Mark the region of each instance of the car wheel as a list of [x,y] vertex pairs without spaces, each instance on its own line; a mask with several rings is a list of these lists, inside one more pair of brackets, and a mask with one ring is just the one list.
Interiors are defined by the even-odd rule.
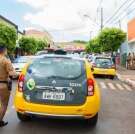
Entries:
[[111,78],[112,80],[116,77],[114,76],[110,76],[110,80]]
[[17,116],[19,120],[23,122],[28,121],[32,120],[31,119],[31,117],[27,115],[19,113],[20,112],[17,112]]
[[86,120],[87,125],[96,126],[98,119],[98,113],[93,117],[91,118]]

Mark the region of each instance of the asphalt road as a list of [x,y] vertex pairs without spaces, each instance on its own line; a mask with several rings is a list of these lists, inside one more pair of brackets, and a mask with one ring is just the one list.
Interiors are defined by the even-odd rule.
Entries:
[[[13,103],[13,98],[14,92],[13,90],[12,95],[10,101],[8,110],[5,119],[9,121],[9,123],[6,127],[2,128],[0,128],[0,134],[135,134],[135,89],[134,89],[123,83],[118,80],[113,80],[102,78],[97,78],[98,83],[101,88],[102,101],[101,110],[99,114],[99,120],[97,125],[95,128],[89,127],[91,126],[86,126],[84,122],[80,120],[61,120],[41,118],[36,118],[29,122],[22,123],[17,119],[16,114],[14,110]],[[15,81],[13,86],[15,90],[15,87],[16,83],[15,84]]]

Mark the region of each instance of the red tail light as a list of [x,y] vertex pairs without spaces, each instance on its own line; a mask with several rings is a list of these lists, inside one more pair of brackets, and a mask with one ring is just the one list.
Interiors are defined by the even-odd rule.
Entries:
[[112,69],[116,69],[116,66],[114,65],[111,66]]
[[19,77],[18,84],[18,91],[21,92],[23,91],[24,81],[24,75],[22,73]]
[[92,67],[96,67],[96,64],[94,63],[93,62]]
[[87,80],[88,90],[88,96],[93,96],[94,94],[94,80],[93,79],[89,79]]

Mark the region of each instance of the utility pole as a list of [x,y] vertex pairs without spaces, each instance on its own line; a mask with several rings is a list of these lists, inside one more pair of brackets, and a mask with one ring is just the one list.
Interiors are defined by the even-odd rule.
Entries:
[[118,24],[119,22],[119,27],[121,30],[121,21],[119,20]]
[[101,31],[103,28],[103,8],[101,6]]

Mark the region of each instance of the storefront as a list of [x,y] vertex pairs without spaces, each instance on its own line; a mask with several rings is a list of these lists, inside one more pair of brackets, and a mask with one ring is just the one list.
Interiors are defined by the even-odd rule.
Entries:
[[135,18],[133,19],[132,20],[128,22],[127,36],[127,40],[121,45],[120,50],[121,64],[126,67],[126,62],[127,56],[129,53],[133,53],[134,52],[135,54]]

